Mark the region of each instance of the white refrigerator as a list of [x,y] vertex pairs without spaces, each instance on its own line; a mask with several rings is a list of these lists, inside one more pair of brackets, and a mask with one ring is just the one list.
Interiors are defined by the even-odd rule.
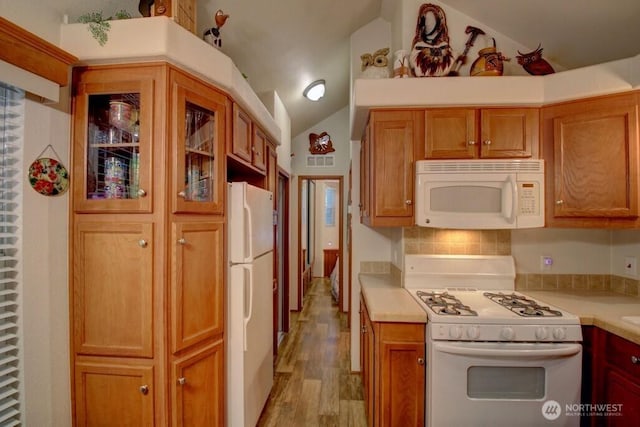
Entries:
[[249,185],[245,182],[229,183],[227,196],[229,266],[226,315],[227,327],[226,365],[227,409],[226,418],[228,427],[255,427],[273,384],[273,295],[272,291],[273,275],[273,197],[271,192]]

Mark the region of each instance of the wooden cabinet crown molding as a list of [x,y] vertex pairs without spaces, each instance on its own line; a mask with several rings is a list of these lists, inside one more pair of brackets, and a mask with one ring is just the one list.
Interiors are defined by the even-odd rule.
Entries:
[[74,56],[4,18],[0,17],[0,43],[3,47],[0,51],[0,59],[11,64],[63,86],[68,85],[70,78],[69,67],[79,59]]

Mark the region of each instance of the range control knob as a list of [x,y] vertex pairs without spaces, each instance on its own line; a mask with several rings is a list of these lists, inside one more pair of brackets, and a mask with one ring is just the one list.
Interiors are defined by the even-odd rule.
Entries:
[[553,330],[553,337],[557,340],[561,340],[565,339],[566,335],[566,332],[564,328],[563,328],[558,327]]
[[547,338],[548,334],[547,328],[543,327],[538,327],[535,332],[535,335],[538,340],[544,340]]
[[475,340],[479,338],[480,334],[480,329],[476,326],[470,326],[467,330],[467,337],[470,339]]
[[503,328],[502,329],[500,335],[505,340],[512,340],[515,336],[515,332],[512,327],[507,326]]
[[451,326],[449,330],[449,334],[450,338],[455,339],[460,339],[462,335],[462,329],[460,326],[454,325],[455,326]]

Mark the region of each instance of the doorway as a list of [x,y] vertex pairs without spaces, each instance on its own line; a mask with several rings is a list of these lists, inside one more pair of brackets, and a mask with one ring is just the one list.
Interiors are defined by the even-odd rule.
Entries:
[[348,311],[349,296],[344,285],[345,260],[343,252],[344,225],[343,221],[344,207],[344,181],[342,176],[298,176],[298,219],[297,230],[298,242],[297,246],[298,260],[298,299],[297,303],[298,311],[302,309],[305,294],[312,278],[317,277],[328,277],[331,281],[332,294],[341,312]]
[[279,169],[278,173],[276,207],[277,215],[276,234],[275,239],[277,251],[279,255],[277,258],[276,273],[277,279],[276,292],[274,296],[274,325],[275,329],[274,340],[274,351],[276,351],[280,343],[289,329],[289,311],[290,307],[289,296],[289,288],[290,284],[289,275],[290,268],[289,261],[289,228],[290,224],[289,217],[289,176],[283,169]]

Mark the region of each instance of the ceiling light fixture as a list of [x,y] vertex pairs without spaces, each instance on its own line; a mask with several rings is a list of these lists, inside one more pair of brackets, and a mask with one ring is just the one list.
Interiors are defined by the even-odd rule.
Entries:
[[307,98],[312,101],[317,101],[324,96],[325,92],[325,80],[321,79],[316,81],[315,81],[308,85],[303,92],[303,96]]

